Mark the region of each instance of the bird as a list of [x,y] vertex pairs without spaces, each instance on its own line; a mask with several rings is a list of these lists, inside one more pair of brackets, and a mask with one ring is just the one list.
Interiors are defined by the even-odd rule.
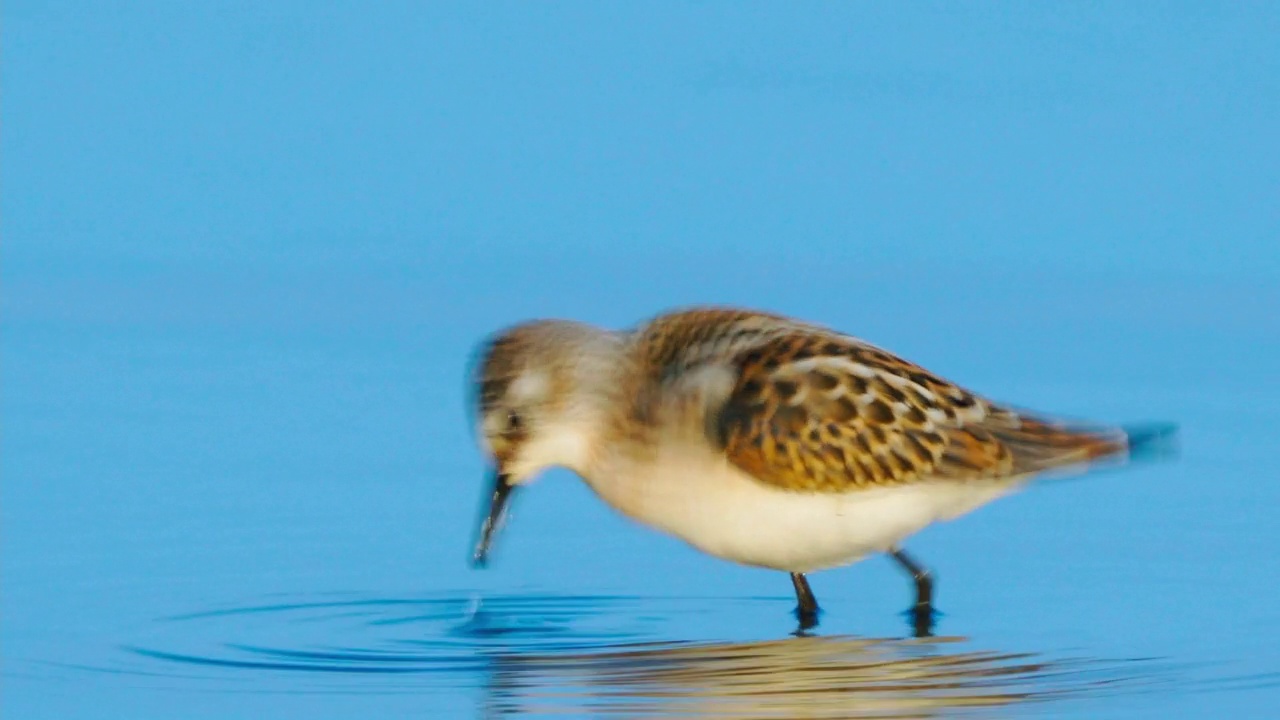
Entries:
[[1046,476],[1076,474],[1109,462],[1122,463],[1166,444],[1177,430],[1173,424],[1117,425],[1063,420],[992,400],[865,340],[822,324],[752,308],[708,305],[671,309],[622,330],[569,319],[542,318],[519,321],[482,339],[467,365],[472,425],[489,469],[471,563],[485,568],[512,496],[550,468],[564,468],[579,476],[604,503],[639,524],[674,537],[718,559],[789,573],[797,604],[794,611],[801,631],[816,627],[821,609],[806,576],[880,555],[891,557],[911,577],[916,597],[908,612],[916,635],[929,635],[934,622],[933,573],[903,549],[904,541],[932,524],[955,519]]

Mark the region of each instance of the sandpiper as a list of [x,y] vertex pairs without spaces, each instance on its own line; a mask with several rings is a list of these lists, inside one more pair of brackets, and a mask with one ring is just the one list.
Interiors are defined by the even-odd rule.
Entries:
[[621,332],[567,320],[535,320],[506,329],[483,343],[473,364],[474,406],[482,448],[494,467],[473,561],[483,567],[512,492],[552,466],[566,467],[581,477],[600,498],[627,517],[674,536],[711,555],[739,563],[789,572],[802,630],[814,626],[819,608],[805,573],[847,565],[879,552],[889,555],[913,577],[917,597],[911,613],[917,634],[928,634],[933,615],[931,574],[901,549],[902,541],[931,524],[963,515],[1048,473],[1078,472],[1104,461],[1122,461],[1173,432],[1170,426],[1131,428],[1065,423],[996,403],[861,339],[813,323],[748,309],[708,307],[673,311]]

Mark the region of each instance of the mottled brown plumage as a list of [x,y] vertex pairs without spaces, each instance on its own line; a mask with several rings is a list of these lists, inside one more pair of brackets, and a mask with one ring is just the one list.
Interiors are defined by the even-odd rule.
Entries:
[[993,403],[883,349],[829,329],[775,315],[737,310],[699,309],[665,315],[635,331],[635,353],[645,359],[640,387],[673,383],[704,366],[722,364],[734,378],[731,393],[706,408],[708,434],[731,462],[761,482],[796,491],[839,492],[906,483],[987,479],[1037,472],[1125,451],[1124,433],[1062,425],[1032,417]]

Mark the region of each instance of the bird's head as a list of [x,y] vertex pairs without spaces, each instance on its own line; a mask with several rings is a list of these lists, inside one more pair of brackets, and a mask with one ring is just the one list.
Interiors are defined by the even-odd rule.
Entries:
[[542,320],[516,325],[482,343],[471,366],[472,410],[481,447],[491,467],[487,513],[480,527],[473,564],[483,566],[497,528],[515,488],[528,483],[549,467],[565,467],[581,473],[589,462],[599,416],[599,400],[620,339],[613,333],[580,323],[558,320]]

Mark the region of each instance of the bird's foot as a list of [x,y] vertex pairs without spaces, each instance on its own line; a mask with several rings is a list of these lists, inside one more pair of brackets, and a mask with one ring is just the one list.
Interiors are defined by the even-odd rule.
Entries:
[[943,615],[930,603],[917,603],[901,613],[907,618],[913,636],[918,638],[931,637],[938,618]]
[[818,626],[819,622],[819,611],[816,609],[810,609],[798,607],[794,611],[798,624],[797,628],[793,635],[799,636],[808,636],[808,631]]

